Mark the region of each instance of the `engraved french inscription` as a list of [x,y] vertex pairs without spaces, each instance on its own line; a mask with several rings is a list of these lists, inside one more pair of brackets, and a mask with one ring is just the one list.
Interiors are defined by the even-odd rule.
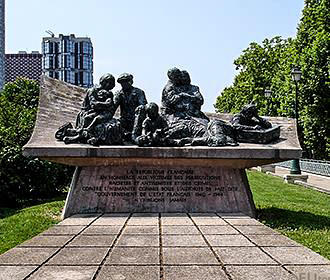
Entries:
[[194,212],[249,212],[249,206],[246,182],[244,183],[242,170],[228,168],[214,167],[176,166],[147,166],[131,165],[127,166],[83,167],[73,191],[76,201],[70,201],[73,212],[80,213],[82,208],[85,213],[94,211],[101,212],[172,212],[176,211],[183,212],[189,211]]

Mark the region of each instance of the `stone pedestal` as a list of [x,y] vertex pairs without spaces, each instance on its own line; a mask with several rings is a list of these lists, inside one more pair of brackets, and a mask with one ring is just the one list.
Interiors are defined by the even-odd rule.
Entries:
[[268,164],[270,165],[266,165],[258,166],[257,169],[259,171],[265,173],[269,172],[274,173],[275,173],[275,165]]
[[219,166],[207,166],[194,165],[194,160],[190,161],[190,165],[170,164],[162,164],[162,160],[155,160],[154,165],[144,165],[138,162],[129,164],[124,163],[110,166],[97,166],[77,167],[72,182],[63,213],[63,218],[79,213],[157,212],[211,212],[234,213],[244,213],[252,217],[255,217],[255,206],[244,169],[230,168]]
[[292,184],[296,182],[294,181],[298,181],[307,182],[308,176],[309,175],[293,174],[288,174],[283,177],[283,178],[286,183],[292,183]]

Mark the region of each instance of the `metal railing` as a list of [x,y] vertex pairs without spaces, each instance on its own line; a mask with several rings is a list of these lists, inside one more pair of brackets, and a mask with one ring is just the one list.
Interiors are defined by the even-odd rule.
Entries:
[[[301,170],[307,172],[324,176],[329,176],[330,178],[330,161],[315,160],[309,159],[300,159],[300,166]],[[286,162],[277,163],[274,165],[286,168],[290,168],[291,166],[291,161],[284,161]]]

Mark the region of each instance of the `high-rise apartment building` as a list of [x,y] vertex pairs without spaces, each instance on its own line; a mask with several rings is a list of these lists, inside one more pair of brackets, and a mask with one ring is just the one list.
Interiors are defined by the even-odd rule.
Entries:
[[43,73],[48,76],[54,78],[83,87],[89,87],[93,86],[93,47],[90,38],[84,37],[77,37],[73,34],[66,36],[60,33],[59,37],[52,36],[43,38],[42,43],[42,50],[43,58],[42,63],[43,69]]
[[5,54],[5,83],[15,81],[19,77],[27,78],[32,80],[39,81],[42,74],[42,55],[37,51],[32,51],[32,53],[28,53],[24,51],[21,51],[15,54]]
[[5,58],[5,0],[0,0],[0,91],[3,87],[4,83],[4,78]]

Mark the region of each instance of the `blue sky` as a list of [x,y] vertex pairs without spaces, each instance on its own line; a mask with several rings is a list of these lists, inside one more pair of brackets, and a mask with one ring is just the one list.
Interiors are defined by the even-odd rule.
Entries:
[[159,102],[162,89],[167,81],[166,71],[173,66],[188,70],[192,79],[192,83],[199,86],[205,100],[203,110],[213,112],[213,105],[221,90],[232,83],[235,72],[233,62],[252,41],[260,43],[263,39],[279,35],[285,38],[294,37],[303,6],[303,0],[128,0],[124,1],[116,0],[6,0],[6,53],[15,53],[21,50],[29,51],[40,50],[41,38],[47,36],[44,30],[52,30],[56,35],[73,33],[77,36],[87,36],[91,38],[94,48],[94,82],[97,82],[101,75],[108,72],[117,76],[124,71],[134,74],[135,86],[142,88],[146,93],[148,101]]

